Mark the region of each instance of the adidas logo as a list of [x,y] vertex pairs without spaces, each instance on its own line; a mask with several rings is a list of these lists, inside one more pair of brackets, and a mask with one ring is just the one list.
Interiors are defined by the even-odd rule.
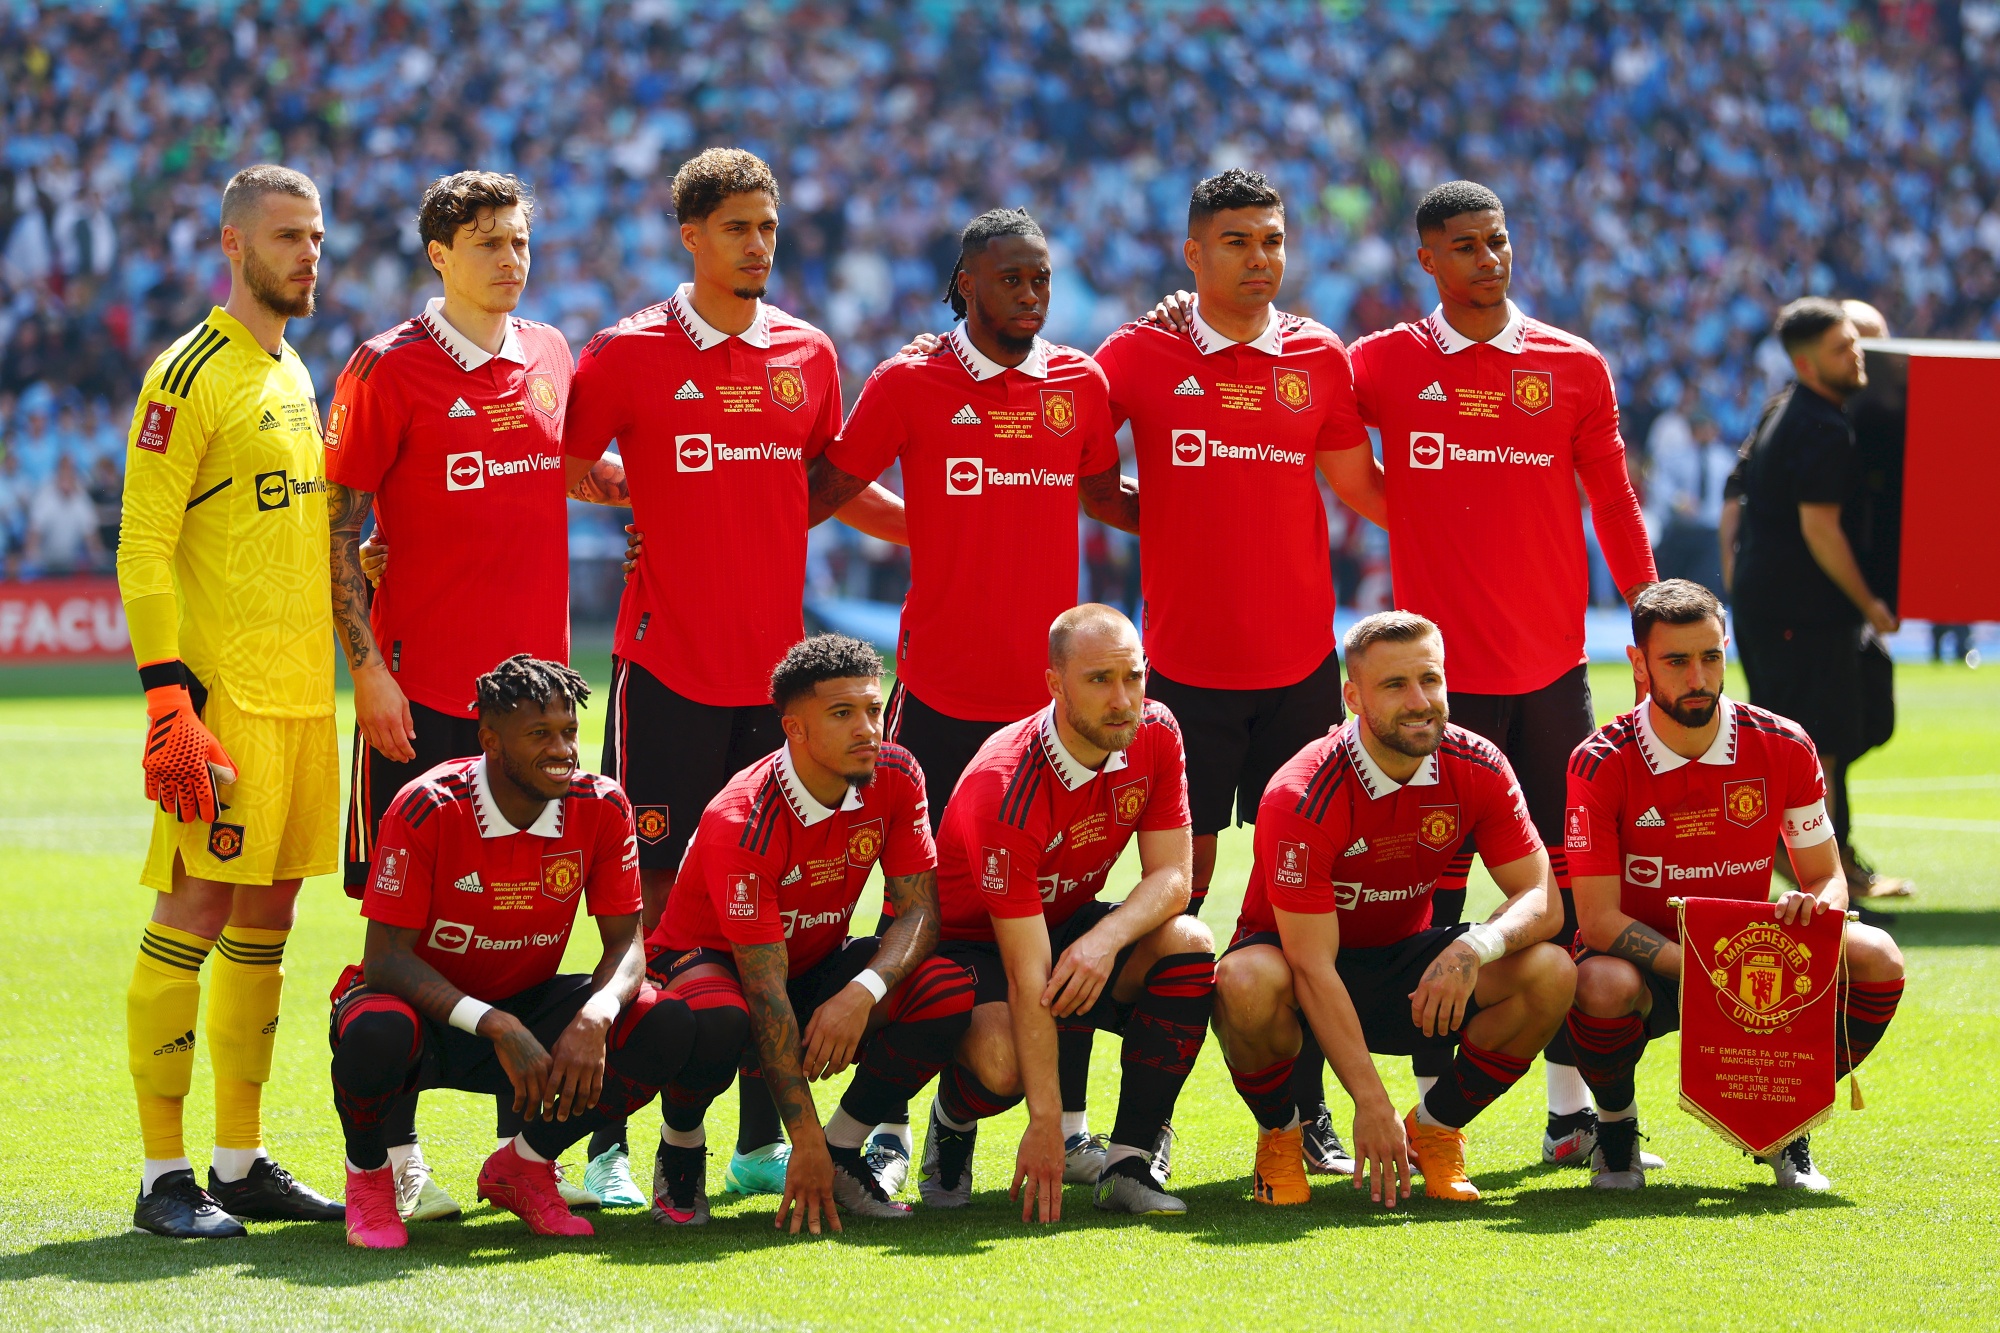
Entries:
[[260,1030],[263,1035],[269,1035],[274,1034],[277,1030],[279,1022],[279,1017],[275,1017]]
[[1058,830],[1055,835],[1045,848],[1045,854],[1053,851],[1063,843],[1064,839],[1064,830]]
[[154,1050],[153,1054],[157,1056],[190,1052],[195,1048],[195,1035],[192,1028],[182,1036],[174,1039]]
[[474,894],[483,893],[483,885],[476,870],[454,881],[454,888],[462,892]]
[[1448,401],[1446,395],[1442,389],[1440,382],[1434,380],[1431,384],[1419,393],[1418,397],[1419,401],[1442,402]]
[[448,412],[448,418],[456,419],[469,418],[476,415],[473,409],[467,404],[463,398],[458,397]]
[[277,429],[281,426],[279,422],[267,408],[262,414],[258,428],[259,432],[267,431],[273,429]]
[[950,420],[950,424],[980,424],[981,419],[968,403],[962,407]]
[[1198,381],[1193,375],[1189,375],[1174,388],[1173,392],[1175,396],[1205,396],[1205,391]]
[[1367,851],[1369,847],[1364,836],[1358,839],[1342,853],[1343,857],[1359,855]]
[[700,400],[705,397],[690,377],[677,391],[674,396],[675,400],[680,401]]
[[1655,807],[1650,807],[1634,821],[1634,828],[1665,828],[1666,823]]
[[802,876],[802,867],[794,866],[780,882],[780,887],[790,885],[799,881]]

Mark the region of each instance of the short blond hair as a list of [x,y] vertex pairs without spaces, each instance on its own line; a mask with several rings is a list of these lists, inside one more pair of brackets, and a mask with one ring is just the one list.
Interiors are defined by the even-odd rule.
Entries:
[[1050,666],[1059,671],[1065,667],[1074,649],[1074,639],[1087,631],[1116,635],[1128,632],[1136,637],[1137,632],[1129,618],[1116,608],[1100,603],[1085,603],[1067,610],[1056,617],[1050,627],[1048,645]]
[[320,195],[315,183],[301,172],[277,164],[259,164],[242,169],[231,178],[223,190],[220,219],[223,225],[241,227],[267,195],[282,194],[317,202]]
[[1441,633],[1435,623],[1416,613],[1400,610],[1391,610],[1372,614],[1356,622],[1348,631],[1343,640],[1343,655],[1351,678],[1357,657],[1365,654],[1367,649],[1380,642],[1407,643],[1434,636],[1442,641]]

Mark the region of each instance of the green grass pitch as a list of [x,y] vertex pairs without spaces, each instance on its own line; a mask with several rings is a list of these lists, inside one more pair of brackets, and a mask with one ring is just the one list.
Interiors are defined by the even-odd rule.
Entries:
[[[258,1226],[248,1241],[176,1244],[129,1230],[139,1144],[123,1045],[123,997],[148,896],[135,885],[148,820],[135,765],[142,709],[126,668],[0,676],[0,736],[11,756],[0,783],[0,1311],[9,1326],[840,1328],[1591,1328],[1992,1327],[2000,1247],[1990,1163],[2000,1065],[2000,886],[2000,673],[1917,666],[1900,670],[1901,729],[1854,771],[1859,843],[1884,869],[1916,876],[1921,890],[1894,928],[1910,960],[1910,990],[1896,1025],[1862,1075],[1868,1109],[1842,1113],[1815,1137],[1816,1155],[1837,1186],[1830,1196],[1779,1195],[1759,1168],[1674,1107],[1675,1040],[1659,1042],[1641,1071],[1643,1123],[1669,1166],[1638,1196],[1594,1194],[1584,1173],[1541,1168],[1537,1151],[1544,1104],[1539,1068],[1472,1127],[1469,1164],[1486,1200],[1470,1207],[1416,1201],[1392,1214],[1321,1178],[1307,1207],[1271,1210],[1247,1200],[1252,1125],[1211,1045],[1179,1104],[1175,1188],[1190,1204],[1185,1219],[1102,1219],[1073,1187],[1060,1226],[1026,1227],[1005,1197],[1022,1111],[987,1125],[976,1162],[977,1200],[969,1212],[894,1225],[856,1221],[837,1239],[775,1236],[770,1201],[722,1202],[706,1230],[666,1233],[637,1213],[597,1214],[595,1240],[548,1242],[482,1205],[460,1222],[419,1225],[402,1253],[354,1252],[336,1226]],[[342,965],[358,957],[362,928],[330,878],[309,884],[289,950],[286,1016],[265,1108],[268,1145],[302,1178],[338,1194],[342,1150],[328,1090],[324,995]],[[492,1107],[466,1094],[427,1095],[419,1123],[440,1181],[464,1203],[492,1138]],[[1248,830],[1226,833],[1207,920],[1226,936],[1248,868]],[[1096,1044],[1093,1123],[1109,1127],[1117,1090],[1116,1040]],[[188,1106],[189,1147],[199,1164],[212,1123],[205,1049]],[[1623,670],[1593,676],[1601,713],[1630,699]],[[719,1100],[708,1131],[718,1154],[733,1140],[735,1095]],[[1399,1104],[1414,1096],[1406,1063],[1382,1061]],[[586,762],[594,762],[603,701],[586,713]],[[634,1124],[641,1145],[658,1125],[650,1108]],[[571,964],[595,960],[588,928]],[[1352,1115],[1334,1083],[1336,1118]]]

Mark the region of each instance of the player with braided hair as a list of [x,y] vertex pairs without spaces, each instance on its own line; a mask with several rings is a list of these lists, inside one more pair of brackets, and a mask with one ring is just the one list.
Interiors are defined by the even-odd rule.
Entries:
[[[637,846],[631,805],[615,782],[578,769],[576,712],[590,693],[580,675],[566,666],[523,654],[509,658],[477,681],[480,756],[441,764],[403,788],[382,824],[361,909],[369,922],[363,962],[342,976],[331,1020],[332,1084],[346,1142],[349,1242],[365,1248],[397,1248],[407,1243],[384,1128],[398,1103],[421,1088],[446,1087],[505,1096],[526,1125],[488,1158],[479,1176],[478,1197],[519,1214],[538,1235],[592,1235],[590,1223],[571,1216],[559,1189],[553,1161],[573,1142],[640,1109],[696,1056],[696,1015],[684,999],[662,995],[643,981]],[[591,975],[557,975],[579,902],[597,919],[604,952]]]

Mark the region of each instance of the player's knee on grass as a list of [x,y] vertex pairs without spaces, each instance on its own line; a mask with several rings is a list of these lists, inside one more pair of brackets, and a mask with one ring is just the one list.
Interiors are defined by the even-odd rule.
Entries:
[[1552,1017],[1558,1022],[1575,1001],[1576,968],[1568,952],[1553,943],[1540,942],[1512,956],[1519,961],[1515,992],[1521,995],[1533,1013]]
[[1125,967],[1113,980],[1112,992],[1120,1002],[1129,1002],[1140,992],[1151,969],[1160,959],[1183,954],[1204,953],[1214,956],[1214,933],[1198,918],[1177,914],[1140,939]]
[[418,1026],[414,1011],[402,1002],[385,996],[371,996],[358,1003],[357,1008],[342,1024],[333,1057],[331,1076],[337,1090],[355,1097],[381,1097],[403,1086],[418,1049]]
[[[1283,1034],[1277,1031],[1291,1014],[1293,999],[1291,969],[1281,950],[1259,944],[1227,954],[1217,962],[1213,1024],[1229,1060],[1236,1064],[1235,1050],[1240,1047],[1261,1049]],[[1294,1019],[1289,1036],[1295,1054],[1298,1035]]]
[[1009,1006],[1003,1002],[977,1005],[972,1011],[969,1027],[959,1046],[958,1061],[977,1078],[984,1087],[1001,1096],[1020,1096],[1023,1090],[1013,1043]]
[[1847,968],[1850,980],[1861,982],[1883,982],[1901,979],[1905,973],[1903,956],[1893,937],[1879,928],[1856,923],[1848,925],[1845,948]]
[[1591,1017],[1614,1018],[1634,1013],[1645,1013],[1650,1007],[1650,991],[1636,965],[1622,958],[1595,956],[1576,964],[1576,983],[1574,1007]]

